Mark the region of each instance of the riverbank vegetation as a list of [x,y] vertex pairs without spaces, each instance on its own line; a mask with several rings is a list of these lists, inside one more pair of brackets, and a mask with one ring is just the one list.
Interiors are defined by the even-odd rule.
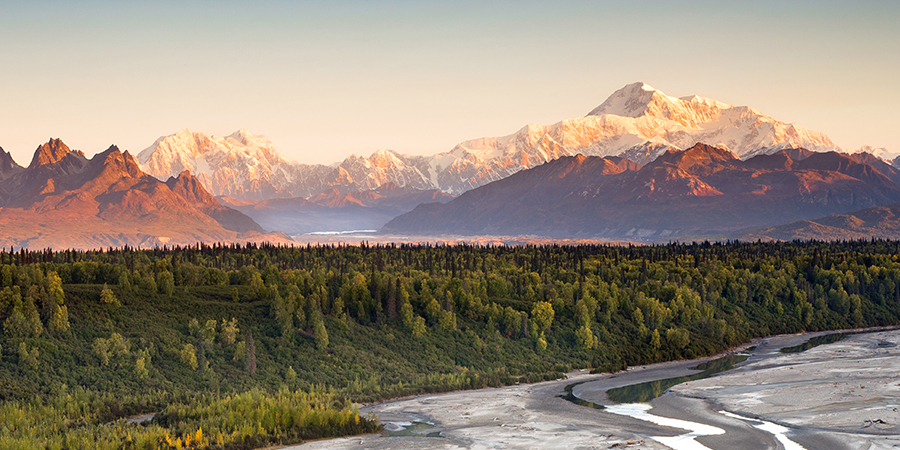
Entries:
[[[149,250],[115,249],[94,252],[0,251],[0,432],[4,448],[244,448],[376,430],[376,422],[358,415],[351,402],[557,378],[570,369],[618,370],[630,365],[710,355],[759,336],[779,333],[898,324],[900,320],[900,243],[891,240],[833,243],[711,243],[637,247],[579,246],[513,247],[437,246],[198,246]],[[156,417],[139,425],[121,420],[130,415],[153,412]]]
[[[355,406],[331,393],[321,392],[308,393],[284,390],[273,393],[264,393],[256,389],[240,394],[215,395],[211,393],[202,393],[180,400],[160,393],[129,396],[122,398],[76,389],[71,393],[51,397],[47,400],[9,401],[0,404],[0,434],[4,437],[0,446],[5,449],[180,449],[201,448],[224,449],[250,449],[277,443],[292,443],[306,440],[372,432],[379,428],[372,418],[361,417]],[[160,411],[150,421],[148,417],[126,419],[128,406],[139,409],[151,407]]]

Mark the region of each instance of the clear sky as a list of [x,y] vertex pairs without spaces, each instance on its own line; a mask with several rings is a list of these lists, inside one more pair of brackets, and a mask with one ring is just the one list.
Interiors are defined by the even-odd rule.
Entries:
[[3,1],[0,6],[0,145],[26,166],[36,146],[54,136],[92,156],[114,143],[137,154],[160,137],[184,128],[224,136],[241,128],[268,136],[287,156],[305,163],[333,163],[352,153],[367,155],[382,147],[412,154],[431,154],[450,149],[461,140],[512,133],[528,123],[548,124],[585,114],[627,83],[643,81],[673,96],[701,95],[729,103],[752,106],[773,117],[827,133],[842,148],[872,145],[900,153],[900,1],[537,1],[183,1]]

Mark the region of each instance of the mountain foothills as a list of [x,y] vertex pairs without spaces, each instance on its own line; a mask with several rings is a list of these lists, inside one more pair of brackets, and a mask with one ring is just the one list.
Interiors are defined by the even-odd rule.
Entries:
[[900,239],[900,202],[888,205],[875,207],[809,220],[803,220],[786,224],[747,231],[736,236],[742,240],[838,240],[861,239]]
[[147,173],[165,179],[188,169],[212,195],[246,199],[263,200],[275,197],[312,197],[335,188],[344,193],[376,189],[388,183],[423,190],[438,190],[455,195],[564,156],[622,156],[641,164],[646,164],[669,150],[684,150],[699,142],[727,148],[742,158],[773,153],[785,148],[801,147],[816,151],[840,150],[825,134],[778,121],[750,107],[736,106],[697,96],[680,98],[671,97],[643,83],[635,83],[623,87],[584,117],[564,120],[552,125],[528,125],[512,135],[464,141],[449,151],[431,156],[404,155],[388,150],[379,150],[369,157],[351,156],[334,166],[302,164],[286,159],[267,138],[242,130],[223,138],[183,130],[173,135],[162,137],[137,155],[137,159]]
[[377,422],[359,414],[352,402],[558,378],[568,370],[587,368],[610,372],[634,365],[715,354],[761,335],[900,324],[900,241],[867,240],[835,243],[746,243],[616,247],[610,246],[343,246],[199,245],[139,250],[61,251],[0,251],[0,447],[22,449],[250,449],[333,436],[377,431]]
[[260,226],[238,211],[222,206],[210,195],[190,173],[184,172],[163,182],[143,172],[131,155],[113,146],[88,160],[81,151],[71,150],[60,140],[52,139],[36,150],[29,166],[24,168],[15,163],[6,152],[0,152],[0,244],[5,247],[58,248],[95,248],[107,246],[132,246],[143,247],[170,244],[189,244],[204,241],[244,242],[259,240],[288,242],[278,235],[264,235]]
[[642,240],[727,236],[737,230],[774,225],[900,202],[900,172],[873,155],[785,149],[773,154],[761,154],[742,161],[728,149],[698,144],[684,151],[670,150],[643,166],[620,157],[564,157],[472,190],[445,204],[425,204],[391,221],[383,228],[384,232],[422,234],[442,233],[485,234],[583,235]]

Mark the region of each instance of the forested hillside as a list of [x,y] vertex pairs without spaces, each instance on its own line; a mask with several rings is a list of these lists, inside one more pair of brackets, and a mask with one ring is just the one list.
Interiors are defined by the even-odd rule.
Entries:
[[[860,241],[838,243],[740,243],[623,247],[589,246],[507,247],[439,246],[357,246],[345,247],[203,246],[150,250],[116,249],[94,252],[0,251],[0,435],[9,436],[0,447],[250,448],[267,444],[375,430],[375,423],[358,415],[349,403],[412,394],[554,378],[572,368],[621,369],[629,365],[709,355],[759,336],[777,333],[900,324],[900,241]],[[157,412],[155,419],[140,425],[113,420],[134,414]]]

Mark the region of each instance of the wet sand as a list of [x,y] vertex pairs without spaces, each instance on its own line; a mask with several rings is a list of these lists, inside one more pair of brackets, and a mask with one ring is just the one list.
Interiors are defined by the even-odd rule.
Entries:
[[[755,342],[754,356],[737,368],[716,377],[683,383],[651,402],[650,414],[705,424],[724,430],[723,434],[696,437],[695,442],[712,449],[784,449],[773,433],[759,429],[757,418],[788,427],[785,437],[807,449],[856,449],[900,447],[900,414],[894,409],[900,400],[900,330],[851,336],[842,341],[794,354],[780,354],[777,349],[802,343],[822,332],[772,337]],[[580,398],[600,404],[611,404],[605,393],[609,388],[695,373],[691,368],[708,359],[671,362],[631,368],[623,373],[593,375],[583,372],[570,373],[567,380],[418,397],[365,406],[360,412],[374,414],[391,428],[416,422],[421,429],[409,436],[391,436],[381,434],[314,442],[288,448],[297,449],[446,449],[541,448],[554,449],[627,448],[660,449],[670,448],[652,438],[684,435],[684,430],[578,405],[561,399],[566,386],[578,383],[571,391]],[[738,416],[727,416],[719,411],[728,411]]]
[[632,448],[665,449],[662,445],[645,439],[638,434],[678,434],[672,430],[626,417],[612,415],[599,410],[579,406],[557,397],[563,394],[565,386],[582,379],[587,380],[595,376],[573,373],[571,379],[536,384],[484,389],[420,397],[384,403],[360,409],[362,413],[375,412],[382,423],[411,422],[428,422],[435,425],[421,433],[440,433],[442,437],[423,437],[374,435],[314,442],[291,448],[304,449],[456,449],[460,448],[475,449],[513,448],[580,449]]
[[[807,448],[893,448],[900,445],[900,338],[900,330],[875,333],[852,335],[839,342],[813,348],[799,354],[781,354],[751,362],[718,377],[684,383],[671,389],[669,396],[703,398],[713,409],[717,408],[750,418],[759,418],[791,428],[794,440]],[[825,447],[820,443],[827,438],[830,443]]]

